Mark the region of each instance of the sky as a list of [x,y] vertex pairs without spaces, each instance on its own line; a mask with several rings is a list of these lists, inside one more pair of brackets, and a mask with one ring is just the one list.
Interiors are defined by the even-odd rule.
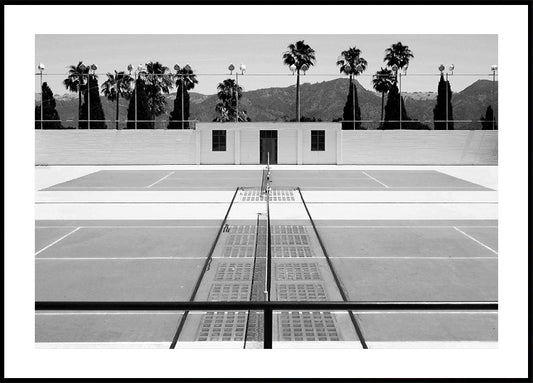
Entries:
[[[402,77],[402,91],[436,91],[440,64],[455,66],[454,77],[449,77],[453,91],[459,91],[480,78],[490,79],[491,65],[498,64],[497,35],[290,35],[208,35],[35,35],[35,66],[42,62],[45,66],[43,81],[47,81],[55,95],[67,93],[62,84],[68,66],[82,61],[86,64],[97,64],[101,83],[107,72],[125,70],[130,63],[135,67],[150,61],[159,61],[172,70],[174,64],[184,65],[189,64],[198,75],[199,82],[193,91],[205,94],[214,94],[218,83],[229,77],[228,65],[232,63],[237,69],[242,62],[247,68],[246,74],[239,77],[239,83],[245,91],[262,88],[294,86],[296,79],[282,62],[282,55],[290,44],[302,39],[316,51],[316,64],[301,79],[302,83],[312,83],[330,80],[341,76],[335,64],[340,52],[354,46],[360,49],[368,64],[367,71],[357,79],[366,89],[371,89],[371,75],[384,66],[383,59],[385,49],[400,41],[415,53],[406,76]],[[36,75],[36,88],[38,93],[39,81]]]

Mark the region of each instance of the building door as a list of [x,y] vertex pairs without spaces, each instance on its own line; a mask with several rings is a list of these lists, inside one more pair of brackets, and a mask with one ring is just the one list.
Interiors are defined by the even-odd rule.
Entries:
[[270,158],[270,164],[277,164],[277,130],[260,130],[260,164],[267,164],[267,159]]

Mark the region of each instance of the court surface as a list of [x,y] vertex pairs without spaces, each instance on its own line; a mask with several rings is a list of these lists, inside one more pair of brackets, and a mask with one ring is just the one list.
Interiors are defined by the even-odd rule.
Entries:
[[[272,300],[309,301],[343,300],[341,289],[350,301],[473,301],[494,302],[498,301],[498,267],[497,206],[494,202],[494,180],[477,183],[482,177],[458,177],[435,170],[404,169],[298,170],[273,168],[270,218],[272,242]],[[255,190],[261,182],[262,167],[241,170],[100,170],[56,183],[52,180],[36,191],[35,262],[36,301],[128,301],[249,300],[257,270],[255,260],[262,249],[261,234],[266,205]],[[497,311],[440,311],[353,311],[353,318],[346,312],[275,312],[273,324],[274,347],[361,347],[361,340],[354,328],[358,325],[369,348],[495,347],[497,340]],[[260,334],[248,330],[254,314],[245,312],[191,312],[185,318],[183,312],[161,311],[100,311],[94,312],[36,311],[36,347],[98,347],[169,348],[174,341],[176,347],[251,347],[260,341]],[[353,203],[343,210],[344,200],[333,201],[340,210],[329,209],[328,203],[315,202],[310,209],[316,233],[302,200],[337,191],[347,192],[353,200],[374,190],[387,191],[387,197],[373,194],[372,205]],[[184,206],[157,201],[158,192],[173,191],[210,191],[209,199]],[[435,204],[405,200],[405,191],[434,192],[447,197]],[[93,193],[96,200],[107,203],[99,208],[79,201],[76,196],[80,191]],[[62,193],[62,202],[39,204],[49,193]],[[154,205],[132,202],[127,191],[139,192],[144,202],[153,199]],[[123,202],[116,195],[107,202],[110,193],[125,192]],[[236,187],[249,187],[236,193],[233,205],[228,209]],[[465,190],[474,193],[467,204],[463,200]],[[226,212],[228,216],[219,238],[215,241]],[[209,257],[209,265],[204,274],[201,270]],[[295,189],[301,187],[301,196]]]
[[[82,191],[95,190],[105,191],[160,190],[164,191],[181,190],[234,190],[238,187],[257,187],[261,176],[261,170],[256,170],[146,170],[102,170],[74,179],[54,185],[46,189],[50,191]],[[390,191],[399,190],[425,191],[440,190],[464,190],[468,191],[487,190],[483,186],[434,170],[336,170],[332,171],[322,170],[278,170],[272,181],[272,187],[281,187],[298,186],[305,190],[386,190]]]

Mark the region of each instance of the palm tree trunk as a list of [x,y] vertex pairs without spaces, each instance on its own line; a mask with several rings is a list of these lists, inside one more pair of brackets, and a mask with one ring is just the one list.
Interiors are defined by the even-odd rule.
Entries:
[[300,108],[300,93],[299,89],[300,85],[300,72],[298,68],[297,73],[296,93],[296,118],[297,122],[300,122],[300,112],[299,114]]
[[117,91],[117,95],[116,112],[116,130],[120,129],[119,128],[119,95]]
[[382,96],[381,109],[380,128],[383,126],[384,109],[384,98],[385,92],[382,92]]

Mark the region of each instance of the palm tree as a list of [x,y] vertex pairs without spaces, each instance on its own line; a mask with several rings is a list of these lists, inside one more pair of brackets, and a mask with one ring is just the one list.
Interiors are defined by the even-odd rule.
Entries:
[[117,72],[115,69],[114,74],[107,72],[107,79],[101,86],[101,90],[105,97],[106,97],[111,101],[116,101],[116,129],[119,130],[119,101],[121,96],[127,99],[131,96],[131,91],[130,87],[133,80],[131,76],[127,74],[123,71]]
[[155,117],[160,115],[165,112],[166,100],[164,94],[168,94],[173,87],[173,81],[168,67],[164,66],[158,62],[150,62],[146,64],[146,71],[144,75],[145,89],[148,99],[150,109],[151,119],[155,121]]
[[358,75],[362,73],[366,68],[368,63],[365,59],[361,57],[361,50],[355,47],[349,47],[348,50],[342,51],[340,55],[337,60],[336,65],[340,67],[340,73],[345,73],[343,74],[349,75],[349,88],[352,93],[352,98],[354,105],[352,105],[352,115],[354,130],[356,125],[356,110],[355,112],[356,107],[355,103],[356,97],[356,89],[355,84],[353,81],[353,77]]
[[415,57],[412,52],[407,45],[403,45],[401,42],[391,45],[391,47],[386,49],[385,52],[384,62],[386,63],[388,67],[392,67],[396,65],[399,70],[402,69],[406,71],[409,65],[410,60]]
[[237,116],[237,96],[240,100],[242,96],[243,89],[241,86],[237,86],[236,81],[232,79],[227,79],[217,85],[217,96],[219,101],[216,105],[215,110],[221,115],[214,120],[224,122],[239,120],[237,121],[248,121],[250,120],[245,110],[239,109]]
[[[175,80],[177,89],[173,112],[169,115],[169,120],[173,121],[177,120],[181,121],[179,125],[183,129],[188,128],[188,122],[183,122],[189,120],[190,100],[188,91],[193,89],[198,82],[197,78],[192,69],[188,64],[181,68],[176,64],[175,68],[177,73],[173,77]],[[176,126],[176,123],[169,122],[168,128],[172,128]]]
[[316,62],[315,51],[308,45],[304,43],[304,39],[295,43],[296,44],[290,44],[287,51],[283,55],[283,63],[289,66],[290,70],[297,73],[296,94],[296,111],[297,121],[300,122],[300,96],[299,92],[300,84],[300,71],[306,72]]
[[86,81],[89,73],[90,67],[84,65],[81,60],[77,65],[70,65],[67,78],[62,82],[68,91],[74,92],[78,92],[78,127],[79,125],[79,120],[81,120],[82,93],[87,82]]
[[377,71],[372,80],[373,84],[373,88],[378,92],[382,94],[381,110],[380,129],[383,123],[384,111],[384,99],[385,95],[391,87],[393,83],[392,79],[393,77],[392,71],[386,68],[381,68],[381,70]]

